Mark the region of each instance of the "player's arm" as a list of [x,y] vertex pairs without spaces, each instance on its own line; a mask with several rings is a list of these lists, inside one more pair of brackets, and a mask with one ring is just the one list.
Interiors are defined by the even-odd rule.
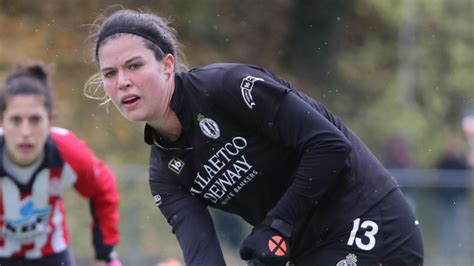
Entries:
[[282,100],[274,121],[275,125],[274,137],[285,145],[296,149],[301,156],[300,163],[294,174],[294,180],[276,206],[271,210],[267,216],[280,219],[292,226],[296,224],[297,220],[308,212],[338,179],[341,173],[345,169],[351,148],[350,143],[339,129],[334,126],[331,122],[294,93],[290,91]]
[[219,105],[237,121],[251,130],[256,128],[258,133],[277,142],[294,149],[300,154],[300,162],[292,178],[293,182],[274,208],[270,211],[262,224],[254,228],[253,233],[244,241],[241,257],[245,259],[256,257],[264,262],[276,264],[288,260],[288,254],[283,257],[272,257],[272,254],[264,254],[265,244],[274,234],[272,230],[277,230],[284,238],[289,239],[298,219],[305,216],[309,211],[337,180],[345,166],[352,147],[341,131],[322,115],[317,110],[292,91],[291,86],[268,72],[255,68],[244,68],[231,72],[225,80],[225,87],[230,89],[217,91],[214,95],[215,104],[226,103]]
[[[93,179],[95,188],[95,193],[91,194],[90,199],[90,209],[93,219],[92,225],[93,237],[93,244],[95,252],[95,260],[107,262],[109,266],[113,263],[112,265],[117,265],[117,256],[115,248],[119,241],[119,234],[118,229],[119,215],[118,211],[119,203],[119,197],[117,189],[116,180],[114,175],[104,162],[94,157],[95,162],[92,163],[95,164],[93,172],[95,174]],[[87,186],[87,184],[77,184],[76,188],[79,190],[84,190],[83,185]]]
[[293,181],[284,195],[275,207],[268,215],[272,217],[277,217],[294,226],[298,218],[304,216],[307,212],[335,182],[346,165],[351,149],[350,143],[341,131],[335,126],[311,104],[295,93],[290,84],[280,79],[271,73],[257,67],[240,66],[235,68],[218,81],[224,89],[216,90],[211,94],[214,104],[218,105],[237,122],[253,131],[257,128],[258,133],[296,151],[300,156],[300,162],[294,174]]
[[118,229],[119,213],[118,214],[119,198],[115,176],[103,161],[97,158],[84,142],[76,138],[71,132],[67,132],[60,135],[54,135],[59,148],[66,164],[70,167],[77,177],[74,184],[75,189],[83,196],[89,199],[92,218],[92,226],[91,224],[95,257],[98,262],[103,261],[108,263],[116,259],[116,253],[113,248],[119,243],[119,233]]
[[177,182],[177,177],[170,173],[159,170],[160,161],[157,158],[156,149],[152,148],[152,154],[150,162],[150,188],[156,204],[172,228],[172,232],[175,234],[183,253],[184,260],[186,265],[225,265],[224,259],[214,226],[206,205],[190,194],[190,192]]

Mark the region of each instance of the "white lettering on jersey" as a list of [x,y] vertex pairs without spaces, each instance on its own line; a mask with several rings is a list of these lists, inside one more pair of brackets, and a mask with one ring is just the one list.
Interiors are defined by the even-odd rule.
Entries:
[[[377,224],[371,220],[367,220],[360,223],[361,218],[358,218],[353,221],[353,229],[352,229],[348,240],[347,245],[352,246],[355,242],[357,247],[363,250],[367,251],[373,249],[376,243],[375,235],[377,234],[379,228]],[[360,229],[364,232],[364,236],[370,241],[367,242],[364,238],[365,244],[362,239],[363,238],[356,237],[357,233]]]
[[253,88],[253,86],[256,81],[265,81],[261,78],[259,78],[251,76],[246,76],[248,77],[243,78],[240,86],[243,99],[247,106],[251,109],[256,105],[251,93]]
[[195,178],[194,183],[190,191],[193,195],[204,194],[203,198],[207,199],[214,203],[220,202],[223,205],[227,204],[229,200],[235,196],[243,187],[255,177],[258,173],[250,162],[248,162],[243,151],[247,144],[247,140],[242,137],[234,137],[232,141],[225,144],[215,154],[210,157],[206,163],[202,166],[202,170],[198,172]]

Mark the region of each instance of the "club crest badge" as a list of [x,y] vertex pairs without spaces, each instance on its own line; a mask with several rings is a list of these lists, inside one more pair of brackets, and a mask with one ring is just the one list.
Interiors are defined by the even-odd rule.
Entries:
[[171,159],[168,164],[168,168],[172,171],[177,174],[179,174],[183,168],[185,164],[184,162],[179,159],[174,157],[174,158]]
[[204,135],[210,138],[214,139],[218,139],[220,136],[220,131],[219,127],[215,121],[209,118],[204,117],[202,114],[199,114],[197,119],[199,123],[200,128]]
[[357,256],[355,254],[349,253],[346,257],[346,258],[340,261],[335,265],[337,266],[357,266]]
[[248,77],[243,78],[240,86],[243,99],[247,106],[251,109],[256,105],[251,93],[253,88],[254,83],[257,81],[264,81],[262,80],[264,79],[251,76],[246,76]]
[[155,206],[158,207],[162,204],[162,200],[160,195],[156,194],[158,195],[156,195],[153,197],[154,199]]

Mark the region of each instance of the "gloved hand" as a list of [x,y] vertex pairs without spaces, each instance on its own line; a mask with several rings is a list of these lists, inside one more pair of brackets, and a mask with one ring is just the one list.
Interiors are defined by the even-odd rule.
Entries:
[[261,224],[253,229],[249,236],[242,243],[240,250],[240,257],[244,260],[248,260],[250,265],[285,265],[290,258],[289,239],[276,230],[265,224]]
[[121,262],[118,257],[117,251],[115,250],[114,246],[110,245],[106,245],[102,244],[97,246],[101,247],[96,249],[96,266],[122,266]]

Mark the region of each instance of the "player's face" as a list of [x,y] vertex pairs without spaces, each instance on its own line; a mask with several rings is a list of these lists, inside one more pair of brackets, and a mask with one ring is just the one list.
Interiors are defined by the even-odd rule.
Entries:
[[7,98],[6,109],[1,120],[1,125],[3,128],[5,142],[8,156],[16,164],[22,166],[27,166],[35,162],[42,154],[47,137],[49,133],[50,123],[50,118],[47,110],[44,104],[44,97],[37,95],[18,95]]
[[106,92],[114,104],[124,117],[132,121],[159,121],[169,109],[169,102],[173,93],[170,88],[172,80],[174,59],[172,55],[168,54],[161,62],[157,61],[152,51],[145,46],[144,39],[135,35],[123,34],[121,36],[107,40],[100,46],[99,53],[99,62],[100,70],[102,74],[104,87]]

